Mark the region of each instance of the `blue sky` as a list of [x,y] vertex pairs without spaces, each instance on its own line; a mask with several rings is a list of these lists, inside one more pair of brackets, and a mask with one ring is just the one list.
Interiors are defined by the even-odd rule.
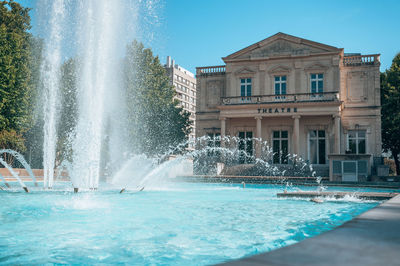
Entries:
[[[382,71],[389,67],[394,56],[400,52],[400,0],[383,0],[379,1],[367,0],[344,1],[340,0],[330,1],[309,1],[289,0],[283,1],[251,0],[150,0],[157,3],[158,7],[155,11],[159,21],[150,27],[145,27],[152,31],[152,37],[150,42],[147,34],[141,40],[153,49],[154,53],[159,55],[163,64],[167,55],[171,55],[177,63],[193,72],[197,66],[223,65],[221,58],[243,48],[268,37],[278,32],[282,32],[345,49],[345,52],[358,52],[364,54],[381,53]],[[19,0],[25,5],[34,6],[36,1],[30,0]],[[35,15],[32,11],[33,21],[33,28],[31,32],[35,33]]]

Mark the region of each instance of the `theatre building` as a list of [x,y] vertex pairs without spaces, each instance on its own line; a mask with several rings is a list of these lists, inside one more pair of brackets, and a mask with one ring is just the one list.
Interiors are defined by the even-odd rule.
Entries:
[[[222,58],[225,64],[221,66],[197,67],[196,136],[236,136],[240,138],[256,138],[268,142],[275,154],[271,163],[279,165],[291,164],[286,154],[297,154],[313,165],[320,175],[329,176],[331,180],[344,181],[363,181],[373,174],[380,160],[381,150],[380,85],[379,54],[367,55],[345,53],[343,49],[281,33],[279,33]],[[257,140],[243,142],[238,148],[260,157],[263,152]],[[223,140],[218,145],[226,145]]]

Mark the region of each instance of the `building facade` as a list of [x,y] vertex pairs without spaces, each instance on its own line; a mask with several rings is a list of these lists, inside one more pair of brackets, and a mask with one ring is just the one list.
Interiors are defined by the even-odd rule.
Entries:
[[[369,55],[345,54],[343,48],[338,48],[278,32],[271,37],[249,46],[226,57],[222,58],[226,65],[197,68],[196,136],[235,136],[241,138],[258,138],[244,148],[257,157],[261,156],[261,148],[256,142],[261,139],[269,143],[274,153],[272,164],[288,164],[287,154],[297,154],[315,166],[324,175],[329,175],[331,180],[355,181],[366,180],[372,173],[378,158],[381,154],[380,83],[379,54]],[[222,139],[221,146],[225,145]]]
[[167,61],[164,67],[165,67],[168,76],[170,77],[171,83],[174,87],[176,91],[175,99],[179,101],[180,106],[186,111],[190,113],[189,121],[192,121],[191,132],[189,135],[189,149],[194,149],[196,120],[195,118],[196,106],[196,79],[194,74],[175,63],[170,56],[167,56]]

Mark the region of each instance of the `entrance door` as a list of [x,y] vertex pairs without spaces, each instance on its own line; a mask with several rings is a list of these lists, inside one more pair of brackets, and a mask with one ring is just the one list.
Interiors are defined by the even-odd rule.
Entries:
[[251,132],[239,132],[239,141],[238,145],[239,153],[239,163],[242,164],[249,163],[253,163],[254,160],[253,155],[253,132],[249,131]]
[[342,169],[343,169],[342,177],[342,181],[355,182],[359,181],[358,180],[357,173],[357,161],[343,161],[343,165]]

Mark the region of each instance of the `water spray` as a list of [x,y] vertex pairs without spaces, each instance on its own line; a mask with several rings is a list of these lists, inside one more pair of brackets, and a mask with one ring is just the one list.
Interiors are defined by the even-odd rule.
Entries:
[[4,183],[7,188],[10,188],[10,186],[2,175],[0,173],[0,178]]
[[319,198],[313,198],[309,201],[316,203],[322,203],[325,201],[323,199]]
[[[30,166],[27,162],[23,156],[23,155],[16,151],[9,149],[0,149],[0,154],[6,153],[11,155],[16,159],[23,165],[25,169],[28,173],[34,183],[35,186],[39,186],[38,185],[37,181]],[[2,178],[6,184],[7,187],[10,187],[9,186],[1,176],[0,177],[1,178]]]
[[1,157],[0,160],[0,164],[2,164],[6,169],[7,167],[8,171],[12,174],[14,178],[16,178],[20,185],[24,190],[25,192],[29,192],[26,185],[25,184],[21,179],[17,173],[13,170],[11,166],[6,163]]

